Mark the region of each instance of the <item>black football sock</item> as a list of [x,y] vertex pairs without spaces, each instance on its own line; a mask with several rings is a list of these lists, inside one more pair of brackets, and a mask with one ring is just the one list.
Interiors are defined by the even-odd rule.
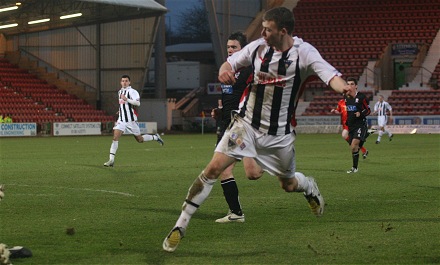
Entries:
[[239,201],[238,192],[238,188],[234,178],[228,178],[230,179],[223,180],[222,179],[221,184],[226,201],[232,213],[236,214],[241,216],[242,214],[241,206]]
[[353,167],[357,169],[358,167],[359,154],[359,150],[357,151],[352,153],[353,163]]

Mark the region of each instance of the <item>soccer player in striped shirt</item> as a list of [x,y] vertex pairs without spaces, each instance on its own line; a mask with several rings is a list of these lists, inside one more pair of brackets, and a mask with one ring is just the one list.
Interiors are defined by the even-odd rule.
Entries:
[[314,215],[320,217],[324,212],[324,200],[314,179],[296,171],[294,140],[295,136],[294,128],[295,124],[294,114],[299,99],[303,91],[305,82],[313,76],[317,76],[337,92],[342,94],[349,89],[337,70],[322,58],[318,50],[308,43],[297,37],[293,37],[294,21],[293,13],[285,7],[278,7],[267,11],[263,16],[261,38],[250,43],[241,50],[228,57],[226,62],[221,65],[219,72],[219,81],[225,84],[232,84],[236,82],[235,73],[241,69],[252,65],[254,71],[252,85],[245,90],[239,110],[218,145],[210,162],[195,180],[189,190],[180,215],[173,228],[163,241],[163,250],[170,252],[174,252],[178,245],[185,234],[187,227],[192,216],[209,195],[214,184],[222,171],[236,161],[243,161],[246,176],[250,179],[258,179],[266,172],[276,177],[286,192],[298,192],[303,193]]
[[137,142],[141,143],[143,142],[155,140],[161,145],[165,144],[158,133],[151,135],[149,134],[141,135],[139,126],[137,122],[137,116],[136,107],[140,106],[140,97],[138,92],[130,86],[130,77],[127,75],[123,75],[120,80],[121,88],[118,92],[118,100],[119,104],[118,117],[117,121],[113,129],[113,140],[110,149],[109,161],[105,162],[104,165],[106,167],[114,167],[114,162],[115,156],[118,148],[119,142],[120,137],[125,133],[129,133],[133,134]]
[[388,120],[387,111],[389,111],[390,122],[391,120],[392,122],[392,108],[390,104],[388,102],[384,101],[384,99],[383,95],[379,95],[379,101],[375,103],[373,115],[377,114],[378,118],[377,118],[379,129],[378,137],[376,143],[377,144],[379,144],[384,133],[388,135],[389,141],[391,141],[393,137],[392,133],[385,129],[386,124],[387,126]]

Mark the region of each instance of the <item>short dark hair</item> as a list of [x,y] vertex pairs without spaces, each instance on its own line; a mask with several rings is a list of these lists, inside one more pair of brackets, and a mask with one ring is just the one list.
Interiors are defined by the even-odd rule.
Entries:
[[125,75],[127,74],[121,76],[121,80],[123,78],[127,78],[130,82],[130,78],[129,75]]
[[286,29],[289,35],[293,33],[295,22],[294,16],[292,11],[284,7],[278,7],[267,10],[263,16],[263,21],[274,21],[277,26],[278,30],[280,30],[284,28]]
[[236,33],[232,33],[228,38],[228,40],[235,40],[239,42],[241,47],[242,48],[248,44],[247,39],[245,34],[241,32],[234,32]]
[[354,77],[348,77],[347,79],[347,83],[349,81],[353,81],[355,84],[356,86],[358,83],[358,82],[356,78]]

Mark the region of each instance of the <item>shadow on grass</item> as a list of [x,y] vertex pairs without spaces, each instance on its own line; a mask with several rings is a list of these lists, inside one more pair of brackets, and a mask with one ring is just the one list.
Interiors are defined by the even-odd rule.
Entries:
[[[171,209],[167,208],[161,208],[141,207],[126,207],[126,209],[131,210],[137,211],[143,213],[163,213],[168,214],[174,216],[176,220],[177,220],[181,212],[181,210],[179,207]],[[210,213],[206,213],[202,211],[198,210],[193,216],[192,219],[195,219],[212,221],[219,218],[224,216],[226,212]]]

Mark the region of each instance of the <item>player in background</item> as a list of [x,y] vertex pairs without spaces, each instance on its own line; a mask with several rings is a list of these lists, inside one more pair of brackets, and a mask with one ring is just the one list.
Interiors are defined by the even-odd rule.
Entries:
[[379,95],[379,101],[375,103],[373,115],[377,114],[377,118],[379,129],[378,137],[375,144],[379,144],[384,133],[388,135],[389,141],[392,141],[393,137],[392,133],[385,129],[386,124],[387,126],[388,120],[387,111],[389,111],[390,122],[392,122],[392,108],[390,104],[388,102],[384,101],[384,99],[383,95]]
[[115,157],[118,147],[120,137],[125,133],[129,133],[133,134],[136,140],[140,143],[153,140],[157,141],[161,145],[165,144],[159,135],[159,134],[150,135],[150,134],[141,135],[139,126],[137,122],[137,113],[135,107],[140,106],[140,97],[138,92],[130,86],[130,77],[127,75],[123,75],[120,80],[121,88],[118,92],[119,109],[117,113],[118,117],[117,121],[113,129],[113,140],[110,149],[109,161],[105,162],[104,165],[106,167],[113,167]]
[[[347,112],[345,103],[345,99],[340,99],[337,106],[335,109],[331,109],[331,112],[336,114],[340,114],[341,118],[341,124],[343,129],[341,134],[342,138],[350,144],[348,132],[349,132],[348,126],[346,125],[347,119]],[[360,148],[363,154],[363,159],[366,159],[369,153],[367,149],[363,146]]]
[[[218,120],[217,146],[231,121],[232,113],[233,110],[238,110],[240,99],[248,83],[252,81],[252,67],[246,67],[235,73],[236,82],[232,85],[221,84],[222,90],[222,98],[219,102],[219,107],[212,110],[211,115]],[[220,174],[221,186],[222,187],[224,196],[229,207],[229,211],[227,215],[216,220],[217,223],[244,222],[245,219],[239,199],[239,191],[233,174],[234,162]],[[227,46],[228,57],[240,50],[247,45],[247,40],[245,35],[240,32],[235,32],[228,37]]]
[[[295,138],[295,112],[305,81],[313,76],[317,76],[338,93],[345,93],[349,88],[339,72],[323,58],[315,47],[299,38],[292,36],[295,21],[292,11],[284,7],[276,7],[265,12],[263,16],[261,38],[250,43],[241,50],[228,57],[219,70],[219,81],[225,84],[234,84],[236,80],[235,73],[244,67],[253,66],[253,81],[251,86],[246,89],[239,110],[216,148],[212,159],[195,180],[189,189],[179,217],[172,229],[165,238],[163,242],[163,250],[170,252],[174,252],[184,236],[192,216],[208,197],[219,176],[225,169],[238,160],[243,162],[246,176],[252,180],[259,179],[265,171],[278,179],[281,187],[284,191],[303,194],[313,214],[318,217],[323,215],[325,204],[323,198],[314,179],[296,171],[295,152],[294,142]],[[294,227],[292,220],[286,220],[286,225]],[[284,243],[279,241],[280,247]]]
[[367,121],[366,117],[371,113],[368,100],[366,96],[362,93],[357,91],[357,79],[350,77],[346,79],[349,87],[348,91],[345,95],[345,102],[347,113],[347,120],[346,125],[348,126],[349,136],[349,142],[352,155],[352,168],[346,172],[348,173],[354,173],[358,172],[359,151],[365,141],[368,134],[368,128]]

